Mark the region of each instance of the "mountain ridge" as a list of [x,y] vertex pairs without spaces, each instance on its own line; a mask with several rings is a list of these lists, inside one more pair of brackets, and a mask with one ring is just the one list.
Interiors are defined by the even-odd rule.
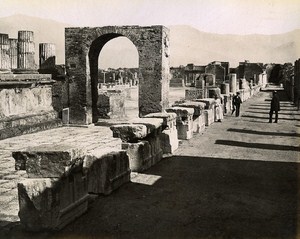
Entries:
[[[251,62],[274,63],[278,63],[293,62],[300,57],[300,28],[281,34],[266,35],[262,34],[251,34],[245,35],[212,33],[201,31],[189,25],[171,25],[167,27],[170,29],[170,65],[173,66],[185,65],[189,63],[193,63],[197,65],[205,65],[213,61],[229,61],[231,66],[237,66],[239,62],[246,60]],[[38,43],[42,43],[47,42],[56,44],[57,64],[64,64],[64,27],[75,27],[70,24],[58,22],[58,21],[17,14],[11,16],[0,18],[0,32],[8,34],[10,38],[16,38],[18,30],[29,30],[34,31],[36,47],[36,59],[38,59]],[[103,63],[103,68],[112,67],[116,68],[118,64],[123,68],[122,64],[128,64],[128,67],[137,67],[137,51],[134,45],[126,44],[116,38],[110,42],[116,41],[116,44],[111,44],[108,48],[104,47],[100,56]],[[118,63],[118,57],[111,57],[116,55],[124,57],[126,61],[123,60]]]

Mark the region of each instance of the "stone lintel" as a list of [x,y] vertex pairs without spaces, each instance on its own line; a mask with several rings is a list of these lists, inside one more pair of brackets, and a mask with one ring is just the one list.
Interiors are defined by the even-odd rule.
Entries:
[[26,170],[29,178],[45,178],[60,177],[64,174],[69,172],[74,169],[74,166],[82,165],[82,160],[85,154],[86,153],[84,149],[76,147],[70,147],[70,145],[56,145],[51,144],[47,145],[42,145],[34,147],[30,147],[25,150],[21,151],[16,151],[11,154],[15,160],[15,166],[16,170]]
[[118,138],[119,138],[124,142],[136,142],[141,139],[145,138],[147,135],[147,129],[146,125],[140,124],[136,124],[130,123],[132,124],[124,124],[114,125],[109,128],[113,131],[113,137]]

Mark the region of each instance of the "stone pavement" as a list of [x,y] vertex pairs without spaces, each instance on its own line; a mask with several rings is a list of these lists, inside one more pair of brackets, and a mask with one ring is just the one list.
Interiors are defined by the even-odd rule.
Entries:
[[[4,232],[4,238],[186,238],[299,238],[300,225],[299,220],[300,185],[299,180],[299,162],[300,112],[281,96],[281,109],[278,123],[268,123],[268,115],[270,103],[270,92],[262,92],[242,104],[240,117],[226,116],[222,123],[215,123],[207,128],[202,134],[197,134],[191,139],[187,141],[182,141],[174,156],[167,158],[143,173],[132,175],[132,182],[125,185],[107,197],[98,197],[91,205],[88,212],[59,232],[38,233],[34,234],[25,232],[17,224]],[[4,149],[18,145],[17,141],[11,140]],[[44,136],[47,131],[39,133],[40,137]]]

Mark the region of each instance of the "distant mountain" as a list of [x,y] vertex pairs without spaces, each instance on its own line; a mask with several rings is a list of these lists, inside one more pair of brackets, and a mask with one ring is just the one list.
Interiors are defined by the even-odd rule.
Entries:
[[[210,62],[215,61],[229,61],[231,66],[237,66],[239,61],[249,60],[250,62],[277,63],[293,62],[300,57],[300,29],[282,34],[272,35],[261,35],[257,34],[249,35],[217,34],[202,32],[192,27],[191,26],[169,26],[170,30],[170,48],[171,54],[170,58],[171,66],[185,65],[189,63],[193,63],[199,65],[205,65]],[[72,26],[70,25],[50,20],[21,15],[15,15],[8,17],[0,18],[0,33],[8,33],[11,38],[16,38],[18,30],[34,30],[36,47],[36,60],[38,60],[38,43],[56,43],[57,64],[64,64],[64,28]],[[100,56],[101,68],[114,67],[137,67],[137,50],[128,39],[117,38],[109,42],[105,48],[101,51]]]

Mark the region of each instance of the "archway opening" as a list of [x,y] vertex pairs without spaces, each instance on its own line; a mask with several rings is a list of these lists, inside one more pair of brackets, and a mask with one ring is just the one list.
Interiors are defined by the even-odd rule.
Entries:
[[[139,70],[139,55],[136,46],[127,38],[118,34],[113,33],[103,35],[98,38],[92,43],[89,54],[90,64],[91,83],[92,87],[93,122],[97,122],[101,118],[106,118],[102,113],[110,109],[100,109],[105,103],[101,102],[104,93],[113,99],[110,100],[115,107],[115,112],[106,112],[109,114],[108,118],[119,118],[122,114],[120,112],[123,106],[125,110],[125,117],[128,118],[138,117],[138,92]],[[125,99],[122,104],[122,96]]]

